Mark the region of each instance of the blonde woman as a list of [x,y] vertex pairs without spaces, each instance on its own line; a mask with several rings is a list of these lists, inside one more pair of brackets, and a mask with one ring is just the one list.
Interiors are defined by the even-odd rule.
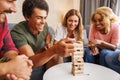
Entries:
[[[59,24],[56,31],[55,35],[54,44],[55,44],[62,39],[68,37],[69,38],[73,38],[74,39],[75,38],[77,40],[82,40],[82,29],[83,31],[82,19],[81,15],[79,11],[75,9],[71,9],[65,14],[62,24]],[[71,61],[71,58],[69,57],[67,58],[65,58],[64,61],[65,62]]]
[[85,60],[86,62],[95,63],[95,58],[99,58],[98,64],[99,63],[104,66],[108,66],[106,64],[105,57],[107,54],[112,52],[116,51],[116,49],[120,42],[120,36],[119,32],[120,32],[119,28],[119,24],[117,22],[117,17],[113,12],[111,8],[107,7],[101,7],[97,8],[91,17],[91,24],[89,36],[89,48],[87,48],[85,52],[85,57],[86,55]]

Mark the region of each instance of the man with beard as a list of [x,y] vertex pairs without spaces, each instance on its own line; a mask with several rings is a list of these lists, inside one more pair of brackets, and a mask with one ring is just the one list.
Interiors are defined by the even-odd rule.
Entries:
[[19,53],[17,49],[15,47],[10,35],[10,32],[8,26],[7,19],[5,14],[8,13],[16,12],[16,8],[15,1],[17,0],[0,0],[0,80],[7,80],[5,79],[10,80],[29,80],[30,78],[30,77],[32,70],[32,65],[33,65],[31,60],[29,60],[27,56],[23,55],[18,56],[18,52]]

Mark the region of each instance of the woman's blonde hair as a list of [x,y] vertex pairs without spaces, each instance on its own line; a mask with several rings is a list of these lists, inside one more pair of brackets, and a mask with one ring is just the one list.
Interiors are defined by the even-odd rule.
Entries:
[[75,28],[75,32],[74,30],[76,37],[77,35],[77,40],[83,40],[82,37],[82,32],[83,28],[82,19],[81,15],[79,11],[75,9],[72,9],[68,11],[65,16],[63,20],[63,23],[62,23],[64,27],[67,27],[67,19],[71,16],[75,15],[79,18],[79,22],[77,27]]
[[104,7],[100,7],[96,9],[92,16],[90,21],[92,25],[94,22],[94,18],[95,14],[98,14],[102,16],[102,19],[107,18],[111,19],[110,20],[110,23],[116,22],[118,19],[116,15],[114,13],[111,8],[103,6]]

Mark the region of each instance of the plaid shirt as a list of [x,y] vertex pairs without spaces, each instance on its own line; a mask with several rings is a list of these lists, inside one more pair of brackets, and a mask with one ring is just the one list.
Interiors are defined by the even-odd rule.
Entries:
[[7,21],[6,16],[5,17],[5,23],[0,23],[0,56],[1,58],[4,54],[6,52],[10,50],[14,50],[18,52],[18,50],[16,49],[14,44],[10,35],[10,32]]

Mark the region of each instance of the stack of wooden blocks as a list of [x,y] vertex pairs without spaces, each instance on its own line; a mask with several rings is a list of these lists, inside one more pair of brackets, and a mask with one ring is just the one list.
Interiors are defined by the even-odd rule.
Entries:
[[84,62],[83,58],[84,54],[83,42],[82,41],[78,41],[74,43],[75,51],[72,55],[72,73],[75,77],[75,75],[79,75],[84,73]]

